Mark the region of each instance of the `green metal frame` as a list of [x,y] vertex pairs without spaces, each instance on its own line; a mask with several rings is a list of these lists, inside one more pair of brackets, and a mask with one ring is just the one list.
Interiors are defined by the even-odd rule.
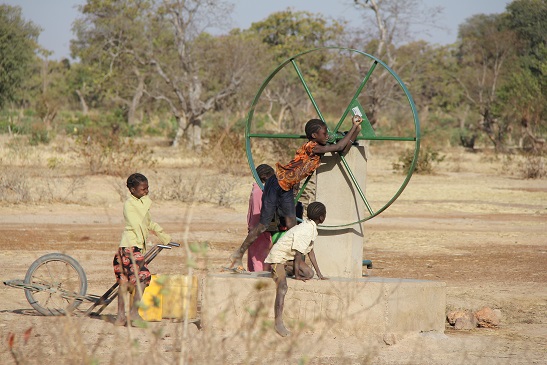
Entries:
[[[265,80],[260,87],[252,102],[248,116],[245,130],[246,152],[249,165],[256,181],[262,189],[262,184],[258,176],[252,156],[251,145],[251,138],[307,139],[305,135],[299,134],[254,134],[250,131],[255,109],[265,88],[278,72],[288,65],[292,65],[320,119],[326,122],[314,98],[296,61],[300,57],[313,52],[328,50],[337,50],[357,53],[370,59],[372,64],[356,91],[354,95],[334,129],[329,131],[329,143],[335,143],[344,137],[338,131],[353,106],[360,106],[357,99],[363,90],[378,65],[391,74],[403,91],[405,95],[412,114],[414,125],[414,135],[405,137],[387,136],[378,136],[370,126],[368,119],[362,107],[359,107],[363,113],[364,125],[360,136],[356,140],[397,141],[414,142],[414,152],[412,161],[407,174],[399,189],[391,199],[381,208],[374,210],[369,203],[363,191],[359,185],[344,156],[340,155],[341,162],[368,211],[369,215],[361,220],[340,225],[332,226],[322,225],[323,228],[337,228],[346,227],[369,220],[383,212],[400,196],[410,180],[418,158],[420,143],[420,127],[419,120],[415,105],[411,95],[404,83],[392,69],[379,59],[371,55],[355,49],[336,47],[323,47],[309,50],[296,55],[281,63]],[[297,201],[304,190],[309,177],[302,186],[295,200]]]

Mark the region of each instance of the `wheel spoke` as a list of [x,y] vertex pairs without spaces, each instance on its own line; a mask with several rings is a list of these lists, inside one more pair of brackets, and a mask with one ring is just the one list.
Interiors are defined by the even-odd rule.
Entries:
[[297,204],[307,185],[313,174],[308,176],[300,188],[294,199],[295,205]]
[[299,68],[294,59],[291,59],[291,62],[303,86],[318,115],[320,119],[326,122],[310,90]]
[[357,89],[357,90],[352,99],[346,108],[341,118],[335,128],[333,132],[335,133],[338,131],[350,110],[352,105],[357,99],[372,74],[378,63],[376,60],[375,60],[366,75]]
[[297,134],[276,134],[256,133],[248,133],[248,137],[253,138],[271,138],[276,139],[274,138],[283,139],[305,139],[306,137],[305,135]]
[[55,278],[50,269],[49,263],[45,263],[44,265],[47,273],[49,276],[51,280],[51,282],[55,282]]
[[407,141],[416,142],[416,137],[406,137],[386,136],[381,136],[369,137],[359,136],[355,139],[357,140],[361,140],[380,141]]
[[344,156],[340,155],[340,157],[341,161],[345,168],[345,169],[353,183],[359,194],[365,205],[367,209],[371,215],[374,215],[374,212],[368,201],[365,196],[353,173],[350,168]]

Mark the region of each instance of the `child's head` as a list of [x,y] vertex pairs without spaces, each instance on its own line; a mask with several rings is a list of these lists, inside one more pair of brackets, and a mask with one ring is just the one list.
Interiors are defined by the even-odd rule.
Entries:
[[307,217],[311,220],[315,221],[322,224],[326,217],[326,208],[324,204],[319,202],[313,202],[307,206]]
[[312,140],[324,145],[328,141],[327,126],[322,120],[318,119],[311,119],[306,123],[305,130],[306,136],[308,140]]
[[148,182],[147,178],[143,175],[139,173],[134,173],[128,177],[127,182],[127,186],[132,195],[139,199],[148,194],[148,188],[149,190]]
[[258,175],[260,180],[264,183],[275,173],[274,169],[270,166],[266,164],[260,164],[256,169],[256,171]]

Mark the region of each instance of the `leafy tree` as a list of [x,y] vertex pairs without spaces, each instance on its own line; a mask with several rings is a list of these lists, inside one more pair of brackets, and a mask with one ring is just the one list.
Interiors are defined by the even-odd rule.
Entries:
[[[547,0],[515,0],[506,7],[507,12],[505,18],[508,28],[515,31],[520,39],[525,42],[525,47],[523,47],[523,55],[528,55],[535,58],[541,63],[541,61],[545,62],[545,48],[547,44]],[[537,64],[535,65],[529,65],[537,72],[541,72],[541,66]]]
[[98,99],[104,105],[125,110],[128,124],[133,125],[138,123],[137,111],[143,99],[144,93],[145,78],[150,69],[146,59],[141,58],[146,45],[146,40],[142,30],[146,28],[147,17],[146,12],[151,8],[152,2],[145,0],[127,0],[121,1],[99,0],[89,0],[81,9],[83,16],[75,22],[73,28],[76,34],[76,39],[71,42],[71,52],[74,57],[80,57],[82,65],[72,80],[77,83],[76,88],[83,110],[87,112],[88,104],[87,99]]
[[80,106],[81,111],[84,116],[89,114],[90,107],[97,107],[101,100],[101,91],[100,91],[93,73],[94,67],[80,62],[72,64],[66,81],[69,85],[69,89],[71,93],[74,93]]
[[457,55],[460,68],[458,74],[452,75],[462,88],[466,99],[480,117],[477,123],[477,128],[487,136],[498,152],[506,150],[507,136],[511,129],[511,120],[503,119],[496,113],[497,93],[501,84],[506,76],[511,72],[511,65],[515,58],[515,44],[519,44],[514,32],[503,28],[501,15],[489,15],[479,14],[468,19],[459,29],[459,50]]
[[38,49],[37,39],[40,33],[41,29],[30,21],[25,21],[22,17],[22,12],[20,7],[14,7],[7,5],[0,5],[0,109],[8,102],[17,100],[17,94],[23,82],[28,75],[28,71],[35,61],[35,56],[34,52]]
[[404,80],[407,87],[412,90],[412,95],[418,109],[422,115],[423,120],[428,120],[427,114],[432,110],[438,110],[449,113],[457,109],[461,98],[461,90],[451,79],[449,72],[455,70],[456,66],[452,51],[452,47],[448,46],[438,46],[432,45],[424,41],[418,41],[409,43],[401,46],[397,49],[398,59],[398,65],[401,70],[398,74]]
[[[543,147],[546,139],[540,137],[540,133],[546,133],[545,126],[543,122],[547,117],[547,20],[547,0],[516,0],[507,6],[507,11],[504,15],[505,26],[516,33],[519,40],[518,61],[514,66],[514,72],[500,91],[500,111],[508,118],[519,121],[522,132],[519,139],[519,146],[537,150]],[[528,146],[523,146],[528,139]]]
[[248,31],[257,33],[259,37],[273,52],[277,63],[281,62],[297,54],[310,49],[332,45],[337,45],[337,41],[340,37],[344,30],[344,24],[325,18],[321,15],[305,11],[294,11],[289,8],[286,10],[270,14],[265,20],[253,23]]
[[533,75],[529,69],[517,67],[513,73],[507,77],[508,79],[498,92],[499,102],[497,106],[497,110],[505,119],[515,121],[511,124],[520,124],[521,130],[518,143],[519,147],[538,152],[546,141],[538,136],[539,126],[545,115],[546,101],[541,89],[541,85],[539,79]]
[[66,59],[59,61],[50,61],[46,58],[41,60],[40,65],[40,71],[33,74],[37,76],[38,86],[35,101],[35,106],[38,114],[42,121],[48,129],[50,129],[60,109],[68,107],[67,96],[70,95],[69,85],[67,81],[70,70],[70,62]]
[[[82,61],[94,67],[96,75],[103,74],[103,80],[94,80],[95,84],[108,85],[109,99],[128,104],[129,117],[144,97],[163,103],[175,118],[178,126],[173,145],[178,145],[183,137],[188,137],[188,146],[199,150],[201,146],[201,127],[203,115],[222,105],[223,101],[234,96],[245,79],[242,75],[253,66],[254,56],[249,50],[244,39],[235,34],[209,40],[203,32],[212,26],[218,26],[231,11],[231,6],[219,0],[125,0],[121,1],[89,0],[83,10],[85,16],[78,28],[78,36],[72,47]],[[204,52],[202,44],[208,44],[215,47]]]

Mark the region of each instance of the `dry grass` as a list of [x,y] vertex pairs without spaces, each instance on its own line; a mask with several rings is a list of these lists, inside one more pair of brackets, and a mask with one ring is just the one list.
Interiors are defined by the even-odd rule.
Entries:
[[[183,322],[167,321],[148,324],[147,328],[114,328],[109,322],[94,318],[66,317],[33,317],[20,313],[10,315],[23,318],[28,327],[14,330],[11,325],[0,326],[0,351],[6,364],[136,364],[144,361],[150,364],[218,364],[229,363],[250,364],[274,362],[296,364],[327,364],[410,363],[444,353],[465,363],[473,363],[487,344],[491,347],[508,344],[488,333],[485,341],[461,341],[461,347],[443,349],[422,339],[407,354],[407,362],[390,361],[381,344],[348,338],[331,338],[327,332],[315,333],[312,339],[305,323],[289,323],[294,332],[290,340],[282,342],[272,329],[271,319],[265,314],[271,303],[258,303],[257,307],[249,308],[236,333],[215,333],[211,331],[198,331],[195,325]],[[29,146],[27,142],[0,136],[0,202],[14,204],[60,203],[96,206],[117,205],[126,198],[125,177],[90,173],[85,158],[77,154],[70,144],[56,139],[49,145]],[[173,149],[161,141],[152,141],[156,165],[133,166],[147,176],[151,183],[151,195],[154,200],[185,202],[189,206],[181,229],[184,254],[176,258],[185,271],[201,277],[206,275],[211,260],[223,260],[226,252],[213,248],[214,244],[196,243],[189,238],[187,229],[192,221],[192,209],[197,209],[194,204],[206,204],[245,210],[251,180],[244,160],[233,163],[230,168],[239,173],[222,174],[216,166],[224,160],[218,156],[205,162],[197,156]],[[501,206],[503,214],[535,214],[526,210],[530,202],[523,202],[521,196],[511,196],[511,187],[501,185],[488,191],[488,206],[482,202],[486,199],[470,185],[460,186],[455,183],[462,178],[472,181],[478,177],[505,176],[522,179],[520,168],[527,159],[521,156],[504,157],[489,152],[469,153],[459,149],[446,149],[441,152],[447,157],[436,167],[437,176],[415,176],[409,187],[420,198],[420,213],[425,215],[483,213],[497,214]],[[384,252],[403,252],[409,259],[416,259],[416,246],[409,246],[408,241],[423,242],[418,248],[421,254],[439,254],[437,265],[447,264],[447,254],[453,253],[452,242],[466,242],[470,247],[475,240],[490,240],[490,232],[470,238],[455,231],[440,232],[429,226],[420,231],[404,232],[396,236],[389,230],[369,234],[369,248]],[[379,184],[381,189],[388,186],[393,173],[391,166],[397,160],[401,150],[373,145],[368,164],[371,184]],[[466,197],[466,211],[457,211],[462,206],[446,200],[448,196]],[[111,260],[109,248],[106,253],[89,250],[89,256],[103,255],[100,262]],[[521,363],[526,363],[526,349],[516,348],[504,352],[523,354]],[[216,237],[224,233],[212,216],[211,223],[217,225],[210,229]],[[43,251],[65,245],[44,243]],[[446,246],[433,246],[428,243],[446,239]],[[398,215],[403,206],[395,204],[390,210]],[[467,299],[456,287],[451,295]],[[488,364],[511,359],[493,358]],[[448,363],[438,357],[430,363]],[[411,263],[403,262],[409,270],[415,270]],[[75,245],[81,238],[77,237],[68,241]],[[451,356],[461,350],[460,357]],[[542,313],[543,307],[539,306],[536,311]],[[534,346],[527,339],[525,345]],[[504,192],[503,198],[499,193],[502,188]],[[330,353],[325,352],[326,342]],[[400,199],[408,199],[404,193]],[[103,268],[91,268],[97,272]],[[514,238],[508,237],[506,244]]]

